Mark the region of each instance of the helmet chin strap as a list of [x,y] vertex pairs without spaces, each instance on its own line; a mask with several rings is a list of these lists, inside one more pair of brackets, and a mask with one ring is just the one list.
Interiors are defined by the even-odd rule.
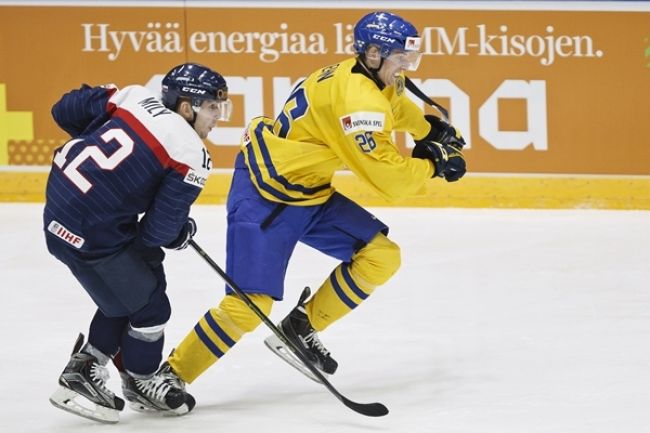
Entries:
[[198,115],[198,110],[199,112],[200,108],[197,109],[195,105],[191,101],[192,114],[193,116],[191,121],[188,121],[189,124],[194,128]]
[[375,68],[369,67],[366,63],[366,58],[365,53],[359,55],[360,63],[365,70],[372,76],[373,80],[377,83],[378,87],[382,90],[387,86],[381,79],[378,74],[379,70],[380,70],[384,63],[385,57],[380,57],[379,67]]
[[[189,101],[192,113],[192,119],[190,120],[186,119],[185,117],[181,115],[193,128],[197,118],[197,113],[194,109],[193,101]],[[180,100],[177,104],[176,109],[175,108],[176,113],[180,115],[179,111]]]

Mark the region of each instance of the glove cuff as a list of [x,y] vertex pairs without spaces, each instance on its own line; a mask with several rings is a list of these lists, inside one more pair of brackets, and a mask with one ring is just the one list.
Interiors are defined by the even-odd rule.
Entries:
[[434,141],[440,143],[444,143],[444,139],[448,136],[448,128],[451,126],[436,116],[429,114],[424,115],[425,120],[430,124],[431,128],[428,134],[419,141]]
[[435,142],[422,140],[416,141],[416,145],[412,151],[412,158],[427,159],[431,161],[433,165],[433,171],[432,178],[438,177],[442,177],[447,161],[447,157],[446,152],[441,145]]

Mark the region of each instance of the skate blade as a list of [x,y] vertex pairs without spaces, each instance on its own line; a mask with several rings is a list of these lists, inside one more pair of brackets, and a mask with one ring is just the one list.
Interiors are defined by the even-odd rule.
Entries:
[[[290,348],[275,335],[271,335],[264,340],[265,345],[274,353],[290,365],[307,377],[317,383],[322,384],[322,383],[312,372],[309,368],[305,366],[301,360],[296,356]],[[321,371],[321,372],[326,379],[329,375]]]
[[[119,412],[118,410],[99,405],[92,402],[82,395],[70,389],[60,386],[58,390],[53,393],[49,400],[55,407],[76,415],[95,421],[109,424],[113,424],[119,422]],[[95,406],[92,408],[85,406],[75,400],[79,397],[85,404]]]
[[189,407],[186,403],[183,403],[182,405],[175,409],[170,410],[163,414],[163,416],[181,416],[185,415],[190,412],[191,409]]
[[187,404],[183,403],[182,405],[175,409],[161,409],[150,406],[145,405],[139,402],[131,401],[128,406],[133,410],[138,412],[155,416],[172,417],[185,415],[191,411]]
[[155,414],[161,412],[158,410],[144,405],[138,402],[129,402],[128,405],[131,410],[142,413],[151,414]]

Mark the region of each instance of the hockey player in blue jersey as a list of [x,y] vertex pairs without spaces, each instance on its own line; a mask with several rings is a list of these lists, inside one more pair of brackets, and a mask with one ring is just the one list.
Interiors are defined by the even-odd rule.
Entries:
[[[181,415],[192,410],[196,402],[166,362],[161,365],[164,329],[171,313],[162,261],[165,255],[161,247],[178,250],[185,248],[196,231],[196,225],[189,215],[190,207],[201,191],[209,173],[211,160],[202,140],[219,121],[228,121],[231,111],[226,82],[220,74],[204,66],[188,63],[173,68],[162,80],[162,95],[137,84],[119,90],[113,86],[91,87],[85,85],[64,95],[52,108],[53,120],[73,138],[55,152],[47,185],[44,215],[44,229],[48,251],[67,266],[98,307],[90,324],[88,340],[84,345],[82,334],[78,338],[69,361],[59,379],[60,387],[49,400],[57,407],[100,422],[117,422],[125,402],[107,388],[107,364],[112,357],[120,370],[123,394],[133,409]],[[89,400],[95,407],[91,409],[76,398]]]

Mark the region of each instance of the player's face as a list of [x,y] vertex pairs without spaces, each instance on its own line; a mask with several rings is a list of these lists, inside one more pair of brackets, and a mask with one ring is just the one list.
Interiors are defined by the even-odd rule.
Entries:
[[210,100],[203,101],[201,107],[196,112],[196,117],[194,125],[194,128],[200,138],[205,139],[211,130],[215,127],[218,120],[225,121],[229,120],[232,110],[231,100],[227,99],[222,101]]
[[421,53],[414,51],[404,51],[394,50],[389,56],[385,58],[383,64],[378,73],[380,78],[384,83],[385,85],[389,86],[393,84],[396,76],[400,75],[403,71],[416,71],[419,64]]

